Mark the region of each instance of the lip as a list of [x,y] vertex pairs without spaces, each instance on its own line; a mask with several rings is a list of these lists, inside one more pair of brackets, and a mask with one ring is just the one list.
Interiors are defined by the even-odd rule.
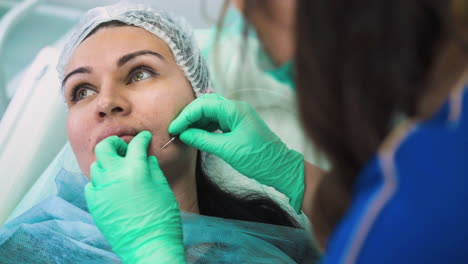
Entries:
[[106,138],[110,136],[116,135],[123,139],[126,143],[129,143],[131,139],[139,133],[140,131],[132,127],[126,126],[112,126],[114,127],[109,127],[102,130],[96,138],[96,139],[94,143],[94,147],[101,141]]
[[127,144],[131,143],[129,142],[135,137],[132,135],[124,135],[119,137],[124,140]]

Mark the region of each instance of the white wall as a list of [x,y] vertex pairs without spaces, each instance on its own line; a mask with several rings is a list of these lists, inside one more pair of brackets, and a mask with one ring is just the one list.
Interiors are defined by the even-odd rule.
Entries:
[[[182,16],[183,16],[191,22],[193,26],[197,28],[210,26],[218,17],[219,11],[224,1],[225,0],[139,0],[131,2],[148,2],[154,5],[160,6],[163,9],[174,12]],[[96,6],[105,5],[120,1],[116,0],[49,0],[44,2],[48,4],[56,4],[68,6],[71,6],[85,10]],[[20,2],[20,0],[15,0],[15,2]],[[206,11],[207,17],[204,14]]]

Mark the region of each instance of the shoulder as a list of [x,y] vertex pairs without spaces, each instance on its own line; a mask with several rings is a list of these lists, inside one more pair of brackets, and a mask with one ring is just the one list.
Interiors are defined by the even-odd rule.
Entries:
[[465,224],[468,220],[468,214],[465,209],[468,199],[468,194],[464,188],[468,183],[468,137],[466,132],[467,112],[466,91],[451,98],[443,113],[435,115],[435,119],[417,123],[408,123],[391,135],[378,154],[360,174],[354,189],[352,205],[330,241],[328,253],[324,263],[390,263],[451,262],[468,261],[468,248],[464,241],[468,234],[468,229]]

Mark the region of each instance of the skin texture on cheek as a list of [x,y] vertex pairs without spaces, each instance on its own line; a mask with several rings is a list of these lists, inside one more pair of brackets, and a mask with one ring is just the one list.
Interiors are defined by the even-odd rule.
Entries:
[[[177,116],[195,97],[188,81],[177,81],[183,85],[178,89],[162,87],[156,87],[153,89],[165,89],[166,91],[159,93],[152,93],[142,94],[133,101],[139,102],[143,102],[147,104],[155,104],[151,109],[144,109],[140,112],[135,111],[135,115],[141,117],[141,123],[146,124],[146,128],[151,127],[150,131],[153,135],[152,142],[149,149],[149,154],[155,156],[162,161],[159,162],[163,164],[164,155],[170,155],[173,148],[167,148],[172,145],[178,148],[185,146],[180,141],[177,145],[175,141],[163,150],[160,148],[169,141],[172,137],[168,132],[168,128],[170,124]],[[183,75],[178,78],[184,78]]]
[[96,160],[94,155],[87,155],[89,152],[89,146],[92,142],[90,130],[86,128],[78,129],[78,127],[83,127],[85,123],[73,118],[73,113],[69,113],[67,120],[67,132],[69,141],[74,153],[76,157],[80,168],[89,180],[90,176],[88,164],[92,164]]
[[[157,112],[152,113],[148,118],[147,123],[155,122],[159,122],[161,125],[158,130],[153,131],[153,136],[152,143],[149,150],[149,154],[156,156],[161,167],[165,173],[170,174],[171,168],[177,165],[175,163],[183,164],[184,159],[188,164],[190,157],[196,156],[196,150],[186,145],[177,139],[177,138],[163,149],[160,148],[169,141],[173,137],[168,132],[168,126],[186,106],[195,99],[195,97],[188,82],[186,84],[188,89],[190,89],[188,93],[178,94],[171,93],[164,96],[156,96],[152,99],[158,104],[160,109],[170,109],[170,111],[165,113]],[[175,108],[173,102],[177,102]]]

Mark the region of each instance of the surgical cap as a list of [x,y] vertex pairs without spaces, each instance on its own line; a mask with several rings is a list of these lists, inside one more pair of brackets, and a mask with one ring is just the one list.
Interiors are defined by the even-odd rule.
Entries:
[[72,31],[71,36],[61,53],[57,67],[60,80],[63,80],[66,67],[73,52],[90,33],[101,24],[111,21],[119,21],[124,23],[142,28],[155,35],[166,43],[173,55],[177,64],[182,70],[184,74],[190,83],[197,97],[205,93],[213,92],[212,86],[207,65],[200,52],[190,24],[184,19],[163,11],[157,10],[149,5],[141,4],[135,4],[127,2],[106,6],[91,9],[84,14],[79,22]]

